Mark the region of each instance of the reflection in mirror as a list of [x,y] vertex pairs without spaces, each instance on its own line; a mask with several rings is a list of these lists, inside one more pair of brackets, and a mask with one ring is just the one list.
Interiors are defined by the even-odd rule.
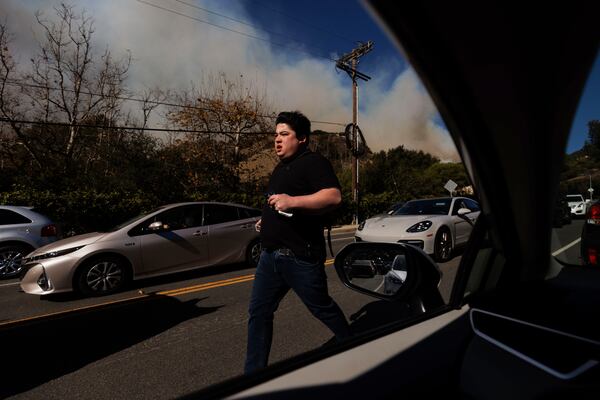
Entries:
[[343,271],[349,282],[358,287],[384,295],[394,296],[403,285],[407,277],[407,267],[405,250],[402,246],[392,249],[357,249],[349,253],[343,260]]
[[163,227],[163,223],[160,221],[156,221],[152,223],[148,226],[148,229],[154,231],[161,230]]

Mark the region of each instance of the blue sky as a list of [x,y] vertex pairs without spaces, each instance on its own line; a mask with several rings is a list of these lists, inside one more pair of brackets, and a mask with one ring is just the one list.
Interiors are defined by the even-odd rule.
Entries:
[[600,120],[600,55],[598,55],[589,76],[574,119],[567,147],[567,153],[571,153],[580,149],[587,138],[588,129],[587,124],[590,120]]
[[[398,52],[396,47],[379,27],[370,17],[360,2],[332,0],[307,0],[303,1],[275,0],[241,0],[251,6],[249,9],[254,20],[264,28],[287,34],[305,43],[324,48],[339,55],[352,49],[354,42],[371,40],[375,42],[374,51],[362,58],[359,70],[373,76],[377,75],[381,65],[385,64],[388,69],[384,75],[388,78],[387,83],[391,84],[392,77],[402,72],[407,66],[406,62]],[[596,60],[589,77],[574,119],[566,151],[570,153],[581,149],[587,137],[587,122],[600,119],[600,55]],[[434,118],[437,123],[443,124],[439,119]],[[310,51],[319,52],[311,47]],[[387,62],[393,60],[392,64]]]
[[[431,100],[424,90],[417,77],[394,46],[358,1],[324,0],[143,0],[152,6],[136,0],[82,0],[72,3],[80,10],[84,9],[94,18],[96,30],[94,39],[100,49],[108,47],[117,58],[129,50],[134,56],[127,84],[132,91],[156,87],[173,90],[183,90],[218,73],[225,73],[229,77],[243,76],[245,81],[266,95],[273,109],[301,109],[313,120],[347,123],[351,120],[351,81],[343,71],[336,71],[331,60],[351,51],[358,41],[374,41],[374,50],[361,59],[358,70],[374,78],[368,82],[360,82],[360,108],[359,123],[371,148],[381,150],[400,145],[429,152],[445,160],[457,160],[456,150]],[[50,19],[53,15],[52,6],[59,4],[59,0],[3,0],[0,4],[0,17],[7,22],[15,37],[12,47],[24,66],[36,47],[33,35],[37,28],[32,14],[37,10],[43,11]],[[597,61],[577,113],[567,151],[572,152],[582,147],[587,135],[587,121],[600,118],[600,65]],[[314,129],[335,130],[333,126],[315,124]],[[209,24],[241,32],[235,33]],[[261,37],[262,41],[248,36]]]

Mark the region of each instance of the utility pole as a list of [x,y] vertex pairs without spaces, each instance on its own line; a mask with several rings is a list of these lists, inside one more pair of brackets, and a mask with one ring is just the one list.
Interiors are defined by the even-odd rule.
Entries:
[[359,143],[357,135],[358,105],[358,88],[357,79],[361,79],[367,81],[372,78],[358,71],[357,68],[359,58],[371,51],[373,47],[373,42],[369,41],[366,43],[361,43],[359,47],[344,55],[336,61],[336,67],[346,72],[352,80],[352,94],[353,104],[352,127],[352,186],[353,200],[356,205],[353,221],[354,225],[358,223],[359,186],[358,178],[359,174],[359,161],[358,157]]

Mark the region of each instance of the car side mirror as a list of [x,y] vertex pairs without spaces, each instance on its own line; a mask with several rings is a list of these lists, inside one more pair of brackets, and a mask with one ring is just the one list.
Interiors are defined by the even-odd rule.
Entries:
[[148,227],[148,230],[153,231],[158,231],[163,230],[163,223],[160,221],[154,221],[156,222],[152,222]]
[[461,218],[468,222],[471,226],[474,226],[474,221],[469,218],[468,218],[467,214],[471,213],[472,212],[470,209],[466,208],[462,207],[464,208],[460,208],[457,212],[457,215]]
[[441,273],[434,261],[422,251],[415,247],[400,243],[367,243],[362,242],[349,244],[342,249],[335,258],[334,264],[339,277],[348,288],[377,298],[394,301],[406,301],[412,304],[419,303],[423,309],[438,307],[444,304],[438,288],[441,278]]

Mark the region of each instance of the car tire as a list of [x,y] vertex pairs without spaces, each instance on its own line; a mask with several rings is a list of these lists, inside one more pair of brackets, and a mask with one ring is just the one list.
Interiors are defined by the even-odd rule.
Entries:
[[75,282],[76,288],[83,294],[89,296],[100,296],[118,292],[129,284],[131,273],[125,261],[118,257],[106,255],[94,258],[84,263],[81,268],[77,271]]
[[452,239],[450,231],[444,227],[439,229],[435,237],[434,246],[434,257],[437,262],[446,262],[451,259],[453,250],[452,245]]
[[246,261],[249,266],[254,268],[257,267],[260,256],[262,249],[261,243],[259,239],[254,239],[249,245],[246,251]]
[[0,279],[8,279],[16,277],[19,275],[22,269],[21,261],[23,257],[30,253],[34,249],[29,246],[22,244],[10,244],[8,245],[0,245]]

